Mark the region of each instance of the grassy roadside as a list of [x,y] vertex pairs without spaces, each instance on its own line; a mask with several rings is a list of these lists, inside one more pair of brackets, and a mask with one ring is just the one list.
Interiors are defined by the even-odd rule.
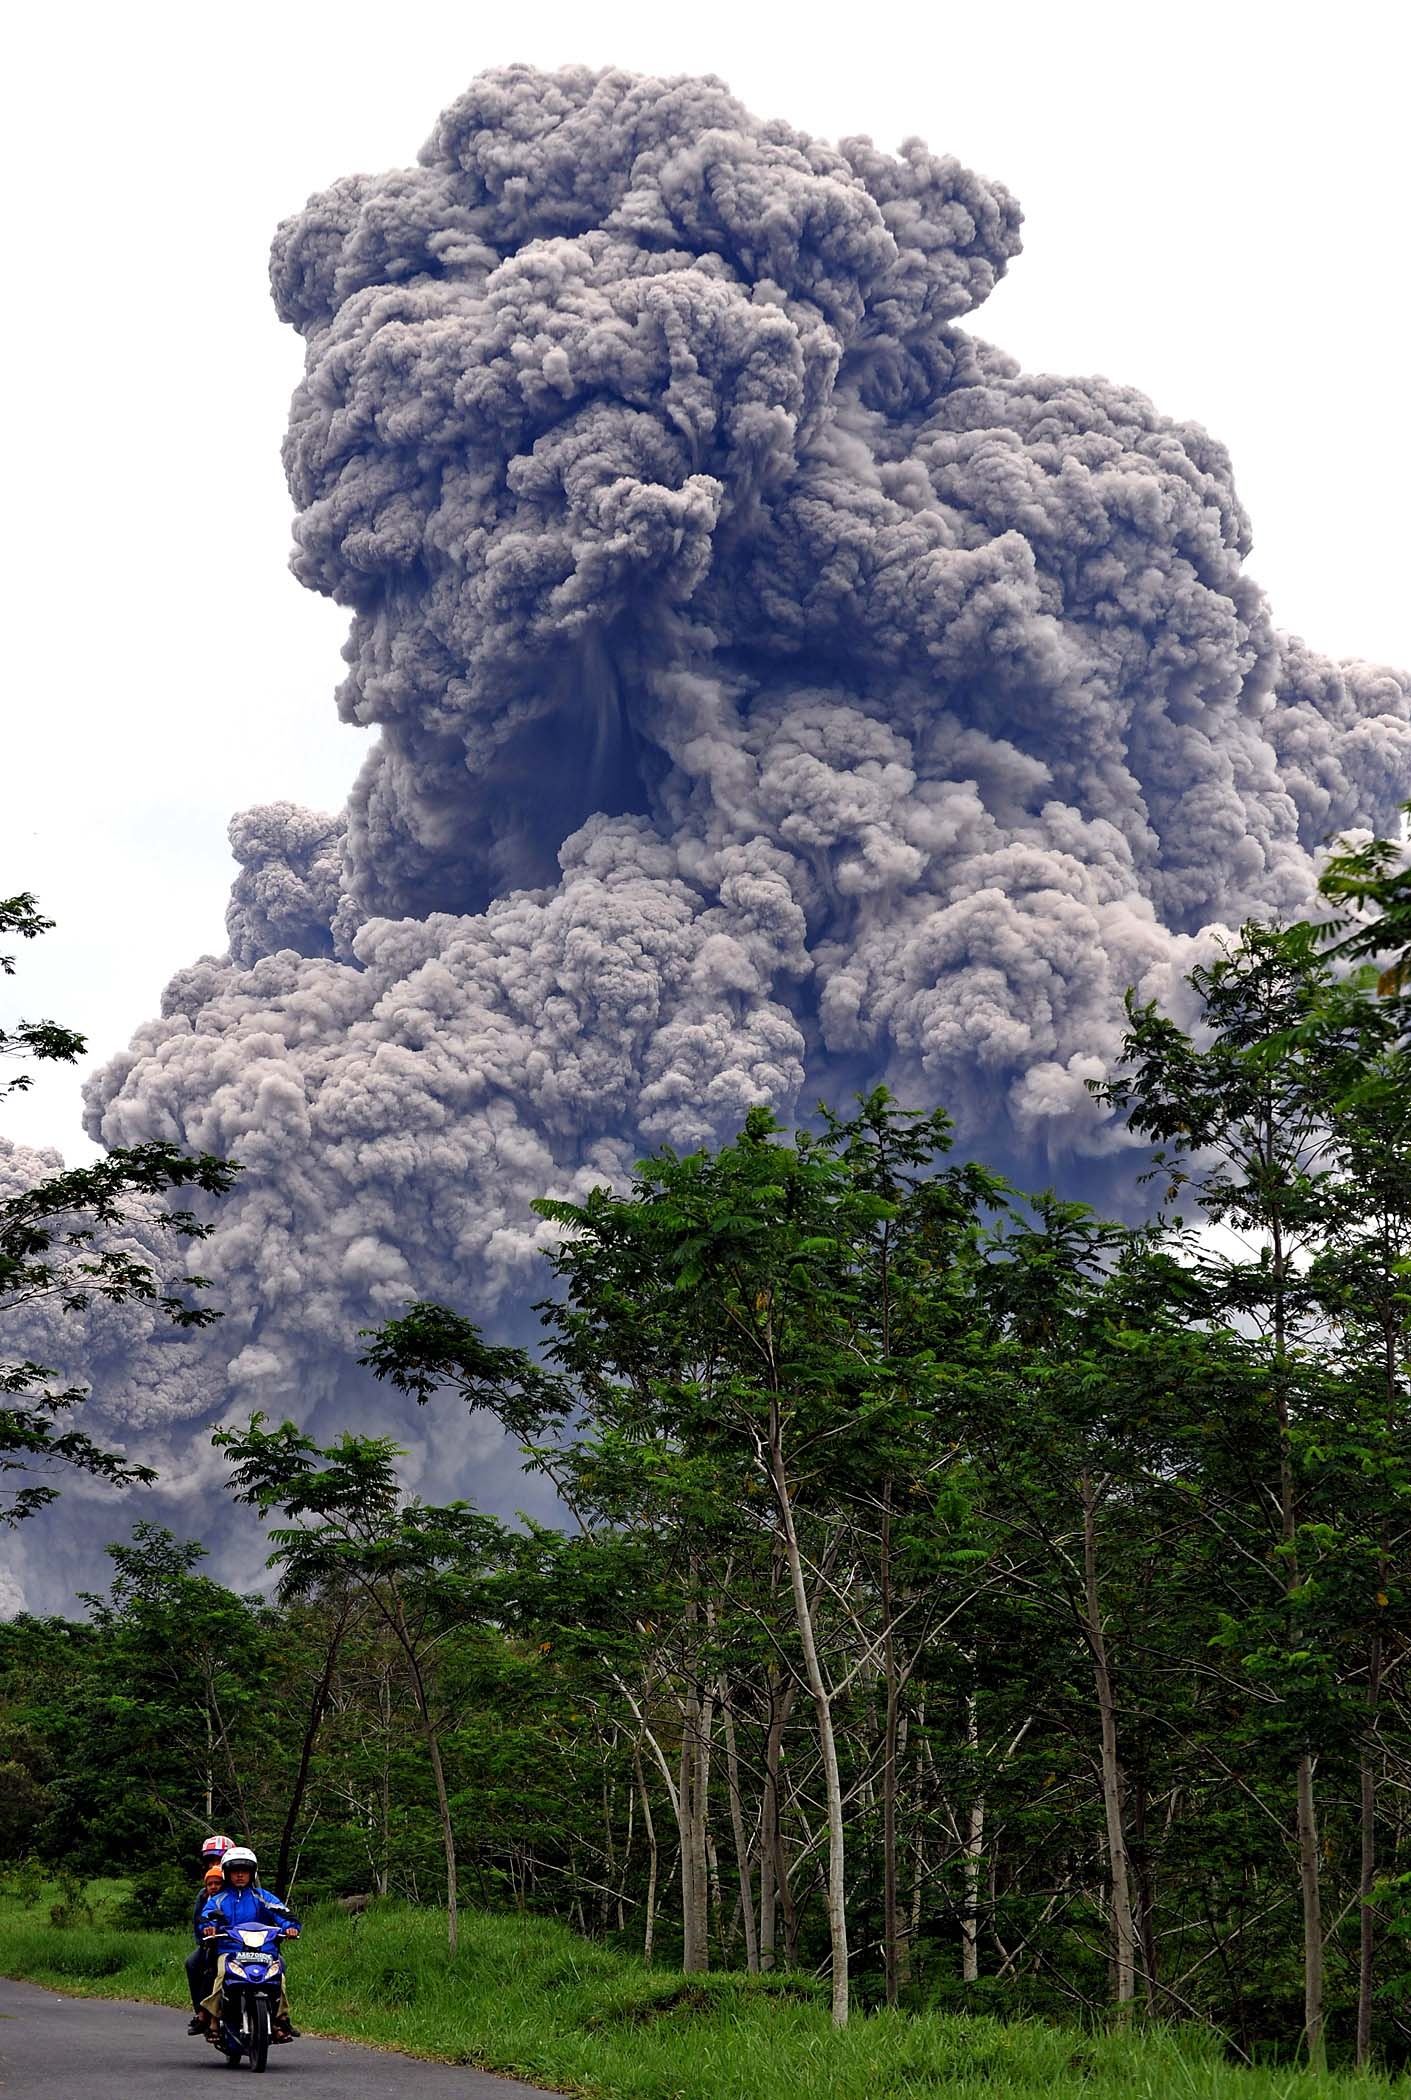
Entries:
[[[601,2100],[909,2100],[1203,2100],[1366,2100],[1408,2088],[1406,2081],[1232,2068],[1200,2037],[1159,2032],[1120,2036],[959,2016],[868,2016],[838,2036],[808,1984],[779,1978],[770,1989],[736,1976],[686,1980],[652,1970],[544,1920],[467,1913],[455,1973],[447,1965],[440,1915],[388,1903],[353,1921],[332,1909],[307,1914],[304,1939],[291,1952],[291,1996],[297,2021],[308,2029],[503,2072]],[[92,1921],[57,1927],[49,1922],[50,1890],[28,1909],[13,1897],[0,1898],[0,1972],[83,1993],[186,2005],[180,1934],[123,1930],[110,1922],[121,1885],[101,1882],[89,1890]]]

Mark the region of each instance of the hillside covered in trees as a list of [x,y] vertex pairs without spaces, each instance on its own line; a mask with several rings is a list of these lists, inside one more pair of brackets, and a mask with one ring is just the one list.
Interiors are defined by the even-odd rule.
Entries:
[[[261,1418],[218,1433],[232,1489],[268,1525],[276,1591],[242,1598],[202,1575],[200,1544],[139,1524],[83,1617],[0,1625],[0,1859],[81,1873],[131,1871],[147,1918],[184,1914],[193,1846],[207,1827],[249,1836],[275,1886],[446,1903],[454,1952],[457,1902],[548,1914],[687,1968],[818,1969],[840,2023],[854,2001],[1211,2023],[1239,2055],[1404,2059],[1411,1896],[1407,1374],[1411,1335],[1411,1097],[1400,972],[1358,973],[1311,928],[1254,929],[1193,978],[1201,1019],[1188,1035],[1156,1010],[1132,1007],[1124,1064],[1108,1089],[1151,1173],[1152,1223],[1121,1225],[955,1157],[945,1114],[905,1113],[881,1091],[791,1134],[760,1110],[721,1152],[652,1157],[628,1190],[540,1208],[558,1225],[538,1356],[492,1346],[453,1309],[421,1304],[366,1339],[367,1361],[388,1386],[388,1434],[324,1444]],[[467,1505],[406,1504],[397,1480],[397,1424],[442,1387],[501,1421],[558,1491],[561,1525],[506,1524]],[[1345,897],[1376,888],[1390,911],[1365,950],[1396,951],[1402,879],[1373,852],[1339,865]]]

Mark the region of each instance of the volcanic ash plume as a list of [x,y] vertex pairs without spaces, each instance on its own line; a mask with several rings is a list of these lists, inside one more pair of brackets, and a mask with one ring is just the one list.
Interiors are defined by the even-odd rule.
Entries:
[[155,1020],[93,1085],[90,1129],[110,1144],[165,1137],[239,1158],[247,1170],[198,1257],[227,1318],[186,1353],[205,1368],[111,1409],[207,1417],[230,1398],[309,1408],[346,1378],[359,1326],[429,1294],[501,1320],[539,1284],[530,1198],[618,1176],[645,1146],[718,1138],[763,1099],[785,1114],[880,1079],[910,1101],[947,1104],[992,1158],[1094,1156],[1117,1142],[1084,1086],[1114,1055],[1125,988],[1169,996],[1214,924],[1305,909],[1320,843],[1345,826],[1387,826],[1411,779],[1408,685],[1386,671],[1330,664],[1277,634],[1242,564],[1250,538],[1221,446],[1109,381],[1033,376],[959,326],[1018,254],[1019,210],[1008,192],[912,140],[893,158],[862,138],[832,146],[747,114],[718,81],[513,68],[481,77],[441,118],[414,168],[336,182],[277,232],[273,296],[308,348],[285,447],[300,579],[352,611],[340,713],[380,734],[342,818],[279,805],[237,818],[229,954],[181,972]]

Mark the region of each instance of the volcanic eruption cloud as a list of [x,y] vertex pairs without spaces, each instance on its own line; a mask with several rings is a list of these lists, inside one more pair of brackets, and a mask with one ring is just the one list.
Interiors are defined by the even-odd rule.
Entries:
[[1305,911],[1323,843],[1348,827],[1388,827],[1411,782],[1409,685],[1384,668],[1327,662],[1276,631],[1243,563],[1250,537],[1221,445],[1108,380],[1033,376],[960,326],[1018,254],[1020,211],[1007,190],[910,140],[894,158],[860,137],[834,146],[748,114],[719,81],[515,67],[482,76],[443,114],[414,168],[339,180],[278,229],[271,262],[275,305],[308,346],[285,446],[300,581],[351,609],[340,714],[380,733],[341,817],[279,804],[236,817],[229,951],[179,972],[156,1019],[92,1083],[89,1129],[110,1146],[164,1137],[244,1162],[198,1261],[226,1318],[201,1338],[122,1335],[123,1376],[97,1382],[107,1423],[193,1453],[213,1415],[347,1405],[359,1327],[429,1295],[508,1328],[543,1284],[531,1198],[619,1178],[646,1148],[721,1139],[761,1100],[788,1116],[880,1080],[912,1104],[944,1104],[986,1156],[1081,1179],[1122,1140],[1085,1085],[1111,1065],[1127,989],[1171,999],[1216,926]]

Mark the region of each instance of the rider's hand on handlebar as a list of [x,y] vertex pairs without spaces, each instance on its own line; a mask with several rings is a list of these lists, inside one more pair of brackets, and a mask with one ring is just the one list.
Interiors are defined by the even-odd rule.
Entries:
[[295,1927],[285,1928],[281,1936],[284,1938],[295,1938],[299,1936],[299,1928]]

